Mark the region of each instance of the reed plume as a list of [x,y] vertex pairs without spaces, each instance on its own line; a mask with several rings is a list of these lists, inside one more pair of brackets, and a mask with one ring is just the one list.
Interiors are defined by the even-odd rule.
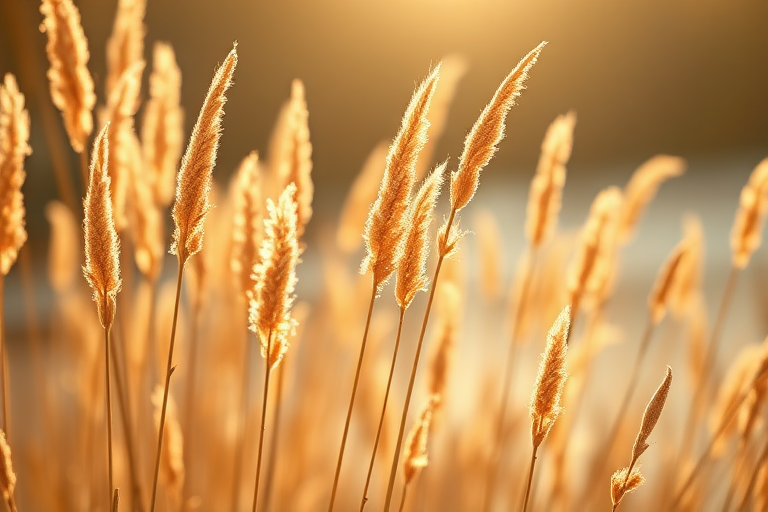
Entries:
[[428,463],[427,443],[435,400],[431,397],[429,401],[422,411],[409,433],[405,444],[403,456],[404,488],[402,493],[399,511],[403,511],[409,485],[418,472],[427,467]]
[[648,298],[648,305],[652,323],[658,325],[666,315],[669,301],[672,294],[677,286],[678,271],[688,257],[688,245],[685,239],[675,246],[675,247],[662,266],[657,276],[651,293]]
[[397,271],[395,294],[396,301],[400,309],[400,319],[382,407],[370,461],[360,509],[362,510],[367,500],[367,493],[373,469],[387,409],[387,405],[399,349],[405,312],[418,292],[426,290],[429,281],[426,275],[426,262],[429,251],[429,227],[432,222],[434,209],[443,180],[443,175],[446,165],[445,161],[437,167],[425,180],[410,205],[406,216],[409,228],[404,245],[404,255]]
[[127,69],[116,83],[111,95],[108,99],[107,109],[109,122],[109,163],[108,170],[111,184],[110,191],[113,204],[113,212],[116,229],[120,232],[127,226],[126,205],[127,193],[131,176],[131,165],[136,155],[135,151],[139,150],[138,145],[134,143],[134,122],[133,117],[138,106],[138,99],[141,83],[141,78],[145,65],[144,61],[138,61]]
[[89,186],[84,201],[84,216],[85,264],[83,268],[85,277],[93,291],[93,299],[96,303],[100,322],[104,330],[105,342],[106,411],[107,421],[108,471],[109,489],[108,498],[111,502],[113,491],[112,422],[110,380],[110,331],[115,318],[116,304],[115,298],[122,285],[120,274],[120,244],[113,216],[108,169],[109,155],[108,142],[109,124],[107,124],[96,137],[91,162]]
[[180,105],[181,73],[176,62],[174,51],[170,44],[157,41],[153,48],[153,66],[149,81],[149,100],[145,106],[141,134],[143,154],[147,171],[152,177],[154,200],[158,205],[169,206],[174,196],[176,170],[183,148],[183,134],[184,112]]
[[112,31],[106,45],[107,61],[106,96],[110,98],[124,72],[143,59],[144,49],[144,38],[146,31],[143,21],[146,9],[146,0],[118,0],[117,9]]
[[748,183],[742,189],[739,206],[731,233],[732,263],[735,268],[743,269],[747,266],[751,256],[761,243],[761,234],[768,208],[768,157],[758,164],[750,176]]
[[150,512],[154,512],[155,507],[167,404],[171,378],[174,368],[172,364],[183,272],[187,260],[202,249],[205,219],[212,207],[209,201],[212,179],[212,173],[221,132],[221,124],[227,91],[232,84],[232,78],[237,62],[236,44],[215,73],[191,136],[177,178],[177,185],[172,214],[175,225],[170,252],[178,257],[178,271],[175,303],[167,361],[164,393],[155,460],[153,485]]
[[53,103],[61,111],[70,143],[75,152],[83,154],[87,144],[87,140],[93,129],[92,111],[96,101],[93,81],[87,66],[90,56],[86,39],[80,21],[80,14],[72,0],[43,0],[39,11],[45,16],[40,29],[47,34],[46,52],[51,66],[47,73]]
[[295,297],[294,292],[296,281],[295,268],[298,262],[299,254],[297,226],[298,222],[298,206],[296,200],[296,186],[292,183],[285,188],[276,206],[269,198],[266,203],[269,217],[265,222],[265,234],[260,250],[260,262],[254,268],[255,280],[256,284],[250,296],[250,327],[260,338],[262,356],[265,360],[265,378],[256,476],[254,485],[253,512],[257,509],[259,486],[269,384],[271,371],[277,367],[288,348],[288,337],[294,334],[295,321],[291,316],[291,308]]
[[410,201],[411,191],[415,182],[415,166],[419,153],[426,143],[429,124],[426,116],[439,78],[440,65],[438,64],[415,92],[403,117],[401,127],[388,152],[385,169],[378,196],[370,210],[364,233],[367,252],[361,266],[361,274],[372,273],[374,286],[380,290],[397,267],[403,255],[403,246],[407,228],[406,214]]
[[212,174],[216,159],[216,154],[222,129],[221,125],[226,99],[225,94],[232,84],[232,79],[237,62],[236,44],[215,74],[191,136],[178,173],[175,200],[172,211],[175,228],[170,252],[177,256],[182,267],[191,256],[201,251],[204,234],[204,221],[212,206],[209,202]]
[[332,512],[333,508],[356,394],[375,300],[377,295],[398,266],[403,255],[408,220],[407,216],[412,188],[415,182],[415,168],[417,159],[427,140],[428,121],[426,116],[439,78],[440,64],[438,64],[425,79],[414,93],[403,117],[400,129],[388,150],[383,177],[376,200],[370,209],[364,232],[366,254],[361,264],[360,274],[372,273],[372,291],[349,404],[327,512]]
[[571,111],[564,115],[558,116],[549,127],[541,147],[541,153],[535,175],[531,183],[528,201],[525,231],[531,248],[538,248],[547,240],[555,228],[562,201],[562,192],[566,178],[566,166],[570,158],[573,144],[573,133],[576,121],[576,113]]
[[483,110],[465,139],[464,146],[457,171],[451,173],[450,213],[442,227],[438,229],[437,241],[438,249],[438,260],[416,350],[398,434],[395,452],[391,466],[384,511],[389,512],[406,421],[425,334],[435,290],[443,260],[455,253],[459,240],[465,235],[458,228],[457,213],[468,204],[478,187],[480,172],[489,162],[497,150],[497,146],[503,137],[507,114],[523,90],[529,71],[534,64],[546,42],[542,42],[522,59],[497,89],[493,97]]
[[675,273],[674,285],[670,288],[666,301],[672,315],[679,318],[694,312],[701,299],[702,278],[704,262],[704,238],[702,225],[699,218],[691,215],[684,217],[683,228],[684,235],[681,243],[684,247],[685,257],[678,263]]
[[[655,392],[645,409],[638,434],[633,445],[631,461],[629,466],[615,473],[611,478],[611,495],[614,511],[616,510],[626,493],[637,488],[643,481],[638,469],[633,471],[638,459],[650,446],[647,442],[661,415],[672,381],[672,371],[668,365],[665,378]],[[624,476],[622,483],[614,482],[614,478],[618,475]]]
[[625,199],[621,209],[618,233],[620,243],[624,244],[630,241],[634,233],[637,224],[645,209],[656,194],[659,187],[665,181],[683,174],[687,164],[683,158],[665,155],[657,155],[645,162],[635,171],[624,189],[624,195]]
[[54,291],[61,294],[71,289],[74,284],[76,277],[80,271],[80,240],[79,227],[72,213],[66,205],[58,201],[52,201],[45,206],[45,214],[51,226],[51,237],[49,245],[49,254],[53,256],[49,258],[48,271],[49,280]]
[[6,74],[0,90],[0,263],[0,279],[7,274],[16,260],[19,250],[27,239],[24,217],[25,211],[21,189],[25,179],[24,158],[32,152],[28,144],[29,134],[29,116],[25,106],[25,97],[19,90],[14,75]]
[[261,171],[259,165],[258,152],[252,151],[241,163],[236,174],[237,184],[235,188],[233,225],[232,254],[230,265],[243,298],[247,300],[249,291],[253,289],[257,283],[254,278],[253,269],[254,265],[260,262],[259,247],[263,234],[263,214],[261,206],[262,190]]
[[129,131],[125,141],[127,146],[129,161],[127,170],[130,174],[131,183],[129,189],[131,193],[130,210],[130,217],[131,231],[134,248],[134,257],[136,265],[140,272],[152,283],[156,282],[160,274],[164,257],[164,223],[161,209],[154,201],[152,188],[151,177],[145,170],[140,154],[141,150],[139,141],[134,133]]
[[0,492],[1,492],[10,512],[17,512],[14,495],[14,491],[17,479],[16,475],[13,468],[11,450],[7,442],[5,433],[0,430],[0,457],[2,457],[2,467],[0,467]]
[[561,401],[563,392],[568,375],[565,368],[566,356],[568,348],[567,342],[571,319],[571,307],[566,305],[553,324],[547,336],[547,345],[542,355],[529,405],[529,412],[531,419],[532,454],[527,486],[523,506],[523,512],[527,509],[538,448],[547,436],[562,410]]

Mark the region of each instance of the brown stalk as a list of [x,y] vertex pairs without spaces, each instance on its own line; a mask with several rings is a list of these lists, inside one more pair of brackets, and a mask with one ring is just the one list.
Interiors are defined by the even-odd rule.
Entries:
[[439,64],[421,84],[414,93],[403,117],[400,129],[387,154],[384,176],[381,182],[377,199],[372,206],[365,226],[364,237],[367,251],[361,266],[361,274],[372,273],[372,293],[357,365],[333,482],[328,512],[332,512],[335,500],[352,413],[365,351],[374,303],[378,293],[398,266],[403,255],[411,190],[416,180],[415,167],[419,153],[426,143],[429,124],[426,117],[439,77]]
[[438,231],[438,247],[439,255],[420,332],[399,429],[393,462],[391,467],[384,512],[389,512],[406,421],[422,347],[439,274],[444,258],[448,257],[456,251],[458,242],[463,236],[454,223],[457,213],[467,205],[474,195],[478,187],[480,172],[488,163],[497,150],[497,146],[503,137],[507,114],[521,93],[530,70],[536,62],[540,53],[546,42],[542,42],[525,56],[499,86],[492,99],[482,112],[465,140],[463,152],[460,158],[458,170],[451,173],[450,212],[448,219]]

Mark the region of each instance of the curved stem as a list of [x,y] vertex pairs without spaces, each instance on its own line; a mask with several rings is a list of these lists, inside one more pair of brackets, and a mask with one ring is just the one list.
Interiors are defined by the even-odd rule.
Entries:
[[250,403],[250,373],[251,351],[249,340],[249,329],[246,327],[245,336],[245,352],[243,360],[243,368],[241,388],[240,392],[241,404],[238,425],[239,430],[235,441],[234,462],[232,481],[231,510],[236,511],[239,509],[239,496],[240,484],[242,477],[242,463],[245,441],[245,436],[247,424],[248,411]]
[[171,376],[173,372],[172,361],[179,307],[184,265],[183,259],[179,258],[177,285],[171,335],[166,370],[166,375],[163,399],[159,429],[154,473],[152,499],[151,501],[150,512],[154,512],[155,507],[162,445],[170,383]]
[[514,369],[520,334],[521,319],[536,265],[537,253],[536,248],[530,248],[530,259],[526,260],[520,292],[515,309],[509,349],[505,366],[501,399],[498,414],[496,419],[494,447],[489,465],[486,481],[483,510],[489,512],[492,505],[499,465],[500,455],[503,450],[503,433],[509,399],[512,391]]
[[[434,276],[430,287],[430,291],[418,341],[405,402],[401,419],[395,451],[391,468],[385,504],[384,512],[389,512],[402,442],[411,398],[422,347],[433,301],[439,274],[445,255],[441,253],[438,258]],[[456,214],[456,210],[452,208],[445,228],[446,238],[450,234],[452,224]]]
[[374,281],[372,288],[372,292],[362,341],[354,380],[352,392],[346,417],[342,440],[335,472],[331,496],[328,509],[328,512],[332,512],[335,500],[345,447],[356,393],[366,345],[377,289]]
[[403,512],[407,494],[408,487],[408,483],[405,483],[404,485],[400,503],[399,508],[399,512]]
[[533,447],[526,489],[523,507],[523,512],[527,511],[532,481],[535,465],[537,459],[537,455],[538,445],[534,445]]
[[266,365],[261,421],[257,461],[257,469],[254,490],[254,495],[252,507],[252,512],[256,512],[257,508],[259,485],[263,447],[263,443],[265,428],[266,413],[269,388],[269,383],[271,371],[270,357],[272,350],[272,330],[270,329],[268,333],[268,337],[267,350],[265,356],[265,367]]
[[112,411],[111,404],[110,373],[110,326],[104,327],[105,341],[105,367],[106,389],[106,409],[107,431],[108,459],[108,480],[109,484],[108,503],[111,503],[114,488],[113,483],[113,461],[112,438]]
[[386,388],[379,422],[366,478],[360,510],[362,512],[365,505],[368,499],[367,494],[371,478],[380,437],[382,430],[392,381],[397,359],[401,337],[405,311],[405,309],[401,307],[400,312],[397,334],[393,353],[392,360]]

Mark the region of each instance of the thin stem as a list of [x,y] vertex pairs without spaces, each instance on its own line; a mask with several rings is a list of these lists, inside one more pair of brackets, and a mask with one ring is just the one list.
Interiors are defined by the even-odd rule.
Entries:
[[535,465],[537,458],[537,452],[539,445],[534,445],[533,447],[526,489],[523,507],[523,512],[527,511],[534,471]]
[[267,465],[267,473],[265,477],[265,493],[263,510],[269,510],[272,495],[274,478],[276,472],[277,458],[277,450],[279,446],[279,442],[281,411],[281,406],[284,388],[284,384],[286,369],[286,357],[284,356],[280,365],[276,368],[277,376],[277,387],[274,401],[273,422],[273,432],[270,444]]
[[[384,512],[389,512],[393,492],[399,457],[403,439],[406,421],[413,390],[415,379],[430,312],[434,297],[439,274],[445,255],[441,253],[438,258],[434,276],[430,287],[430,291],[418,341],[404,406],[399,429],[398,436],[391,468],[385,504]],[[446,238],[450,234],[452,224],[456,214],[456,210],[452,208],[445,228]]]
[[622,484],[621,493],[617,502],[613,504],[612,511],[615,512],[621,502],[623,498],[626,493],[626,487],[633,468],[637,461],[637,458],[633,456],[633,457],[625,475],[625,478]]
[[717,316],[707,348],[702,369],[703,381],[695,390],[685,425],[681,448],[677,458],[676,468],[679,468],[683,458],[687,455],[694,441],[702,402],[707,395],[713,367],[716,360],[722,332],[735,290],[739,274],[739,269],[732,265],[719,307]]
[[372,285],[372,292],[362,341],[350,400],[346,417],[345,424],[337,463],[335,471],[334,480],[328,510],[328,512],[332,512],[335,500],[345,447],[355,398],[368,336],[369,330],[377,289],[375,281]]
[[401,337],[402,330],[404,319],[405,309],[401,307],[397,333],[388,380],[385,392],[383,404],[374,444],[367,474],[360,510],[362,512],[365,505],[368,499],[367,495],[374,465],[376,455],[385,417],[386,409],[397,358]]
[[[194,423],[192,420],[192,406],[195,390],[195,386],[198,346],[198,329],[201,306],[200,300],[196,299],[193,303],[192,308],[192,313],[190,335],[188,367],[185,394],[183,427],[182,431],[186,439],[188,440],[186,449],[184,450],[185,462],[187,468],[191,468],[192,451],[191,448],[196,445],[192,440],[193,438],[192,431]],[[184,496],[186,496],[189,489],[188,478],[185,478],[185,483]]]
[[266,413],[269,388],[269,383],[272,365],[270,360],[272,345],[272,328],[269,329],[268,336],[267,350],[265,356],[265,366],[266,366],[263,398],[262,407],[261,422],[259,440],[257,462],[257,469],[254,490],[254,495],[252,507],[252,512],[256,512],[257,508],[262,455],[263,449],[263,443],[265,428]]
[[184,266],[184,261],[179,257],[177,285],[171,335],[170,340],[166,371],[166,375],[163,400],[160,421],[153,482],[153,488],[150,512],[154,512],[156,499],[162,445],[170,383],[171,376],[175,367],[172,367],[172,361],[179,307]]
[[112,437],[112,411],[111,404],[110,373],[110,330],[111,326],[105,326],[104,330],[105,338],[105,367],[106,389],[106,409],[107,431],[108,459],[108,480],[109,484],[108,503],[111,503],[114,486],[113,485],[113,460]]
[[[641,339],[639,348],[637,353],[628,385],[621,402],[618,413],[605,442],[603,450],[595,462],[587,480],[588,483],[597,482],[601,473],[602,473],[615,445],[620,427],[626,415],[628,407],[634,395],[637,385],[639,379],[640,371],[643,365],[656,325],[651,317],[649,316]],[[585,506],[589,504],[594,494],[594,490],[597,486],[592,485],[591,490],[587,490],[586,500],[584,500]]]
[[0,364],[2,371],[2,399],[3,421],[2,426],[7,441],[10,436],[9,431],[10,423],[8,401],[8,380],[7,376],[8,370],[7,363],[6,334],[4,308],[4,284],[5,276],[0,273]]
[[743,498],[737,510],[741,512],[746,509],[749,498],[752,494],[757,478],[758,473],[768,459],[768,439],[759,457],[756,465],[751,477]]
[[[140,479],[137,472],[136,455],[133,430],[130,414],[130,407],[128,403],[128,396],[123,385],[123,378],[117,354],[117,347],[109,347],[112,349],[111,354],[111,360],[114,367],[116,388],[125,437],[126,448],[133,495],[134,505],[140,512],[144,511],[142,500],[141,487]],[[111,344],[115,343],[113,338],[110,337]]]
[[245,351],[243,359],[243,368],[240,394],[241,400],[241,405],[238,424],[239,428],[235,442],[234,462],[232,482],[232,489],[231,502],[233,511],[239,510],[239,500],[240,482],[242,478],[242,460],[244,450],[248,411],[250,402],[250,367],[251,351],[249,343],[249,330],[246,324],[245,337]]
[[503,450],[503,442],[502,438],[511,388],[514,382],[512,378],[516,359],[517,349],[519,343],[521,319],[536,265],[537,249],[530,247],[530,259],[526,259],[522,280],[520,295],[517,299],[514,315],[512,319],[513,324],[508,354],[505,366],[501,399],[495,429],[495,438],[487,476],[483,510],[489,512],[492,505],[499,465],[500,456]]
[[406,502],[406,498],[408,487],[408,483],[405,483],[404,485],[400,503],[399,508],[399,512],[403,512],[405,503]]

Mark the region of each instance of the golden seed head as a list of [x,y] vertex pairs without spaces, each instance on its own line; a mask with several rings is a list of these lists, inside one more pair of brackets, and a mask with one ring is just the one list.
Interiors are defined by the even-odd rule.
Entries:
[[639,433],[636,438],[632,451],[632,458],[635,462],[639,457],[649,446],[647,440],[655,427],[659,419],[671,386],[672,378],[672,370],[668,365],[666,374],[664,379],[653,395],[644,412]]
[[87,66],[90,57],[87,42],[80,21],[80,13],[71,0],[43,0],[39,11],[45,16],[40,29],[47,34],[46,52],[51,66],[47,73],[53,103],[62,113],[66,130],[72,147],[78,154],[86,150],[87,139],[93,129],[92,110],[96,101],[93,81]]
[[741,269],[746,267],[753,252],[761,245],[762,231],[768,209],[768,157],[759,163],[752,173],[747,184],[742,188],[739,207],[731,233],[732,262],[735,267]]
[[0,430],[0,457],[2,457],[2,468],[0,468],[0,491],[7,502],[13,494],[17,479],[12,464],[12,455],[10,447],[7,442],[5,432]]
[[253,278],[256,283],[250,294],[250,329],[258,334],[261,342],[261,352],[263,357],[267,358],[272,369],[278,365],[289,346],[288,339],[293,335],[296,323],[291,316],[291,308],[295,298],[294,291],[297,279],[295,271],[299,256],[297,229],[297,205],[295,199],[295,185],[290,184],[282,193],[276,206],[269,198],[267,204],[268,217],[265,221],[265,231],[260,250],[260,262],[255,265]]
[[263,235],[262,188],[261,170],[259,166],[258,153],[253,151],[242,161],[235,177],[236,181],[234,192],[234,208],[232,238],[232,254],[230,265],[243,297],[247,297],[248,291],[253,289],[256,284],[253,279],[253,268],[259,261],[259,245]]
[[531,183],[527,209],[527,215],[525,229],[531,247],[540,247],[547,239],[554,229],[561,206],[562,192],[566,178],[566,166],[570,158],[573,142],[573,133],[576,121],[576,113],[571,110],[568,114],[558,116],[549,127],[542,144],[540,157],[534,178]]
[[144,39],[146,28],[143,23],[146,7],[146,0],[119,0],[112,32],[107,42],[107,62],[106,95],[110,97],[118,82],[125,71],[133,65],[143,59],[144,49]]
[[91,158],[90,177],[86,196],[84,200],[84,216],[85,264],[83,268],[85,277],[93,291],[93,299],[96,303],[101,324],[105,329],[109,329],[114,321],[115,311],[115,298],[121,287],[119,252],[120,254],[120,244],[113,217],[108,170],[108,141],[107,136],[110,125],[106,125],[96,137]]
[[403,456],[403,466],[406,485],[411,481],[418,471],[428,465],[427,446],[428,437],[433,410],[435,402],[434,399],[430,399],[409,433],[405,444]]
[[401,127],[388,152],[384,174],[377,198],[370,210],[364,233],[367,251],[360,270],[361,274],[372,273],[375,286],[381,288],[398,266],[403,253],[407,226],[406,212],[410,203],[411,191],[416,181],[415,167],[418,156],[426,143],[429,124],[427,117],[431,99],[439,78],[440,65],[438,64],[415,92],[403,117]]
[[0,275],[7,275],[11,267],[16,260],[19,250],[27,240],[27,234],[25,228],[25,211],[21,189],[25,179],[24,158],[32,152],[28,144],[29,134],[29,116],[25,106],[25,97],[19,90],[14,75],[5,74],[4,81],[0,86]]
[[205,218],[213,206],[209,201],[213,170],[222,129],[221,125],[226,99],[226,93],[232,84],[232,79],[237,63],[236,44],[215,74],[191,136],[178,173],[175,200],[172,211],[175,227],[170,252],[178,257],[182,265],[202,248]]
[[640,466],[633,468],[629,478],[627,478],[627,474],[628,468],[623,468],[613,473],[610,480],[612,504],[615,506],[619,504],[623,498],[627,493],[635,491],[639,486],[643,484],[645,480],[640,471]]
[[534,446],[539,446],[546,437],[562,410],[560,403],[568,375],[565,366],[567,350],[567,341],[570,322],[571,308],[567,305],[561,312],[550,329],[547,338],[547,343],[544,353],[542,354],[534,387],[529,406],[529,410],[532,421],[532,441]]
[[497,146],[504,136],[506,117],[524,88],[530,70],[536,62],[546,42],[542,42],[522,59],[501,84],[491,100],[481,113],[465,140],[463,152],[460,158],[458,170],[451,173],[451,209],[457,212],[465,207],[477,190],[481,171],[489,162],[497,150]]
[[666,314],[669,298],[676,285],[678,269],[683,265],[688,256],[687,253],[688,247],[685,240],[677,244],[660,269],[652,290],[648,298],[648,304],[652,320],[654,324],[660,323]]

